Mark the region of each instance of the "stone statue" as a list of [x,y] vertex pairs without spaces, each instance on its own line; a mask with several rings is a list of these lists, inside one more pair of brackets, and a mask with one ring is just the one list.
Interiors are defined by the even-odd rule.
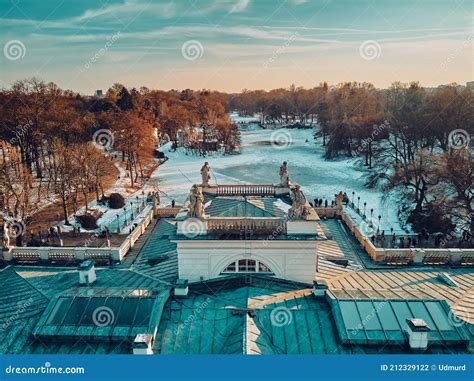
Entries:
[[199,218],[204,217],[204,196],[199,186],[194,186],[192,191],[190,195],[190,209],[188,215],[191,217],[195,217]]
[[286,161],[284,161],[282,165],[281,164],[279,173],[280,177],[280,186],[285,187],[289,187],[289,181],[288,166]]
[[207,186],[209,185],[209,181],[211,177],[210,172],[210,167],[208,162],[205,162],[201,169],[202,183],[203,186]]
[[342,209],[343,199],[344,201],[344,196],[342,192],[343,191],[339,192],[340,193],[336,195],[336,205],[338,209]]
[[291,191],[292,206],[289,211],[289,217],[294,220],[301,219],[305,218],[309,214],[306,208],[306,199],[299,185],[296,185]]
[[10,232],[9,221],[8,223],[5,219],[3,226],[3,232],[4,244],[5,248],[10,248],[11,246],[10,242],[11,238],[10,236]]

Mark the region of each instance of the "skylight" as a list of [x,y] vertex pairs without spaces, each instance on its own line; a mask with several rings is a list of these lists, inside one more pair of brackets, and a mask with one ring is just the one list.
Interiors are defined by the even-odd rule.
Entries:
[[139,290],[134,290],[123,292],[110,292],[110,290],[92,289],[87,289],[87,292],[72,293],[61,295],[52,300],[45,311],[36,328],[35,335],[42,336],[87,336],[132,337],[138,333],[146,333],[153,328],[153,312],[160,295]]
[[339,335],[343,343],[360,344],[383,344],[387,343],[398,344],[404,344],[406,340],[407,319],[423,319],[431,330],[429,334],[429,342],[435,344],[459,344],[468,342],[469,338],[466,328],[462,325],[455,323],[454,319],[449,318],[451,311],[449,305],[443,300],[401,300],[341,299],[331,298],[331,302],[334,308],[334,314]]

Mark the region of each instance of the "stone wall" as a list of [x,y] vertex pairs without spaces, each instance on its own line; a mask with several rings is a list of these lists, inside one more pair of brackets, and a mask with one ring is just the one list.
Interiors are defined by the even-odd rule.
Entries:
[[193,282],[221,277],[222,272],[231,262],[241,259],[254,259],[262,262],[270,268],[276,277],[311,284],[314,280],[316,269],[316,241],[273,240],[178,240],[178,255],[179,277]]

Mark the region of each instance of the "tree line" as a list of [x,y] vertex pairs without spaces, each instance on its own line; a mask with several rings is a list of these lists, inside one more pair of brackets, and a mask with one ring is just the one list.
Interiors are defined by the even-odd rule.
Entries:
[[244,115],[258,114],[262,125],[280,125],[314,128],[316,144],[322,144],[327,159],[344,156],[354,158],[356,163],[369,169],[367,183],[369,187],[379,186],[388,194],[393,191],[400,194],[400,211],[402,219],[412,223],[416,230],[451,233],[455,230],[471,236],[474,232],[473,212],[474,200],[472,136],[474,132],[474,101],[472,89],[453,84],[436,88],[424,88],[418,82],[406,83],[395,82],[387,89],[377,89],[372,84],[349,82],[330,87],[326,82],[311,89],[292,86],[287,89],[245,91],[230,98],[230,108]]
[[10,89],[1,89],[0,94],[0,210],[4,211],[18,219],[23,220],[32,214],[44,195],[53,195],[60,198],[66,222],[70,212],[76,212],[82,201],[87,211],[88,196],[93,195],[99,200],[104,194],[104,179],[117,171],[113,166],[117,159],[121,159],[125,165],[131,188],[135,187],[138,181],[145,176],[144,167],[152,159],[157,141],[172,141],[175,147],[182,146],[195,150],[202,155],[206,155],[211,140],[227,154],[239,148],[240,142],[237,126],[231,122],[227,110],[227,95],[209,91],[156,91],[145,88],[129,89],[120,84],[114,84],[103,97],[91,97],[61,89],[55,84],[32,78],[15,82]]

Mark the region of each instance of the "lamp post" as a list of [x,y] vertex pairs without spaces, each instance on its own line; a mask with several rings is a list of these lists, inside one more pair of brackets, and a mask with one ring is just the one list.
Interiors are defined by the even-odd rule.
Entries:
[[117,234],[121,233],[120,232],[120,227],[119,218],[119,214],[116,214],[117,222]]
[[368,203],[364,202],[363,206],[364,204],[364,208],[363,215],[365,219],[366,216],[366,204]]
[[124,209],[124,217],[125,219],[124,224],[124,228],[127,224],[127,209],[125,204]]
[[379,220],[378,225],[378,226],[377,230],[378,234],[381,227],[380,223],[381,225],[381,215],[378,215],[378,222]]
[[360,203],[360,196],[358,196],[357,200],[358,198],[358,203],[357,208],[358,214],[360,211],[359,205]]
[[355,193],[353,190],[352,195],[352,206],[354,209],[354,199]]
[[371,208],[370,210],[371,216],[370,221],[370,225],[372,228],[373,224],[372,220],[373,216],[373,208]]
[[131,218],[132,221],[134,217],[133,213],[134,215],[133,208],[133,201],[130,201]]

